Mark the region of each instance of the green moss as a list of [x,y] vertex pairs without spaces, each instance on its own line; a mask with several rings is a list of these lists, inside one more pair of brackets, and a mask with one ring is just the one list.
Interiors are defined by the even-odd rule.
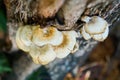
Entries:
[[0,0],[0,31],[2,31],[6,32],[7,30],[6,22],[7,22],[5,9],[5,5],[3,4],[3,0]]

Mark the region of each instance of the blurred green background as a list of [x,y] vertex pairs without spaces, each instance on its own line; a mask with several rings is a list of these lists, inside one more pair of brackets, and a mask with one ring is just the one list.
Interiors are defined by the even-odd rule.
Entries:
[[[2,42],[4,39],[4,34],[8,33],[7,32],[6,21],[7,21],[6,16],[5,7],[3,3],[3,0],[0,0],[0,47],[1,48],[2,48],[2,45],[1,44],[4,42]],[[0,50],[0,75],[4,74],[6,72],[10,72],[11,70],[11,68],[10,68],[8,60],[5,54],[2,50],[3,49],[1,49]]]

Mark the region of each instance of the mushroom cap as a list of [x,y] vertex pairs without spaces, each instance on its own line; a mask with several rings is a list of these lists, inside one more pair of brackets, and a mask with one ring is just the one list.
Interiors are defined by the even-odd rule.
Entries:
[[67,56],[73,49],[76,43],[76,37],[78,36],[76,32],[74,31],[64,31],[62,32],[63,34],[63,40],[61,44],[57,46],[54,47],[54,50],[56,54],[57,58],[63,58]]
[[19,48],[24,51],[27,52],[29,51],[29,46],[30,46],[32,42],[31,41],[32,31],[30,27],[28,26],[24,26],[26,27],[19,27],[19,28],[16,34],[16,43],[18,47]]
[[28,46],[30,46],[32,42],[31,43],[32,34],[32,30],[31,26],[25,25],[27,26],[24,26],[21,30],[20,34],[20,38],[23,43]]
[[32,58],[33,62],[37,64],[40,64],[39,59],[40,52],[39,49],[41,47],[39,47],[34,44],[33,43],[30,47],[30,49],[29,53]]
[[80,32],[85,40],[88,40],[92,37],[87,33],[85,32],[84,27],[85,26],[83,26],[80,31]]
[[109,33],[109,29],[108,26],[105,30],[105,32],[101,34],[97,34],[92,36],[93,38],[94,39],[98,41],[104,41],[107,37]]
[[107,21],[102,18],[97,16],[92,16],[94,17],[91,17],[90,21],[85,24],[84,25],[85,32],[89,33],[91,35],[103,33],[105,30],[107,26],[108,28],[108,23],[106,22]]
[[40,64],[45,65],[52,61],[56,58],[56,55],[54,51],[52,46],[50,45],[45,45],[41,47],[36,46],[32,45],[34,46],[31,46],[30,53],[29,51],[31,58],[32,56],[33,61],[37,64]]
[[19,38],[16,38],[16,41],[17,47],[26,52],[28,52],[30,48],[28,47],[30,46],[27,46],[21,42]]
[[42,46],[48,44],[54,45],[58,45],[62,43],[63,39],[63,37],[62,33],[55,28],[53,27],[49,27],[42,29],[40,28],[36,28],[33,33],[33,35],[34,35],[32,40],[33,42],[34,43],[39,46]]

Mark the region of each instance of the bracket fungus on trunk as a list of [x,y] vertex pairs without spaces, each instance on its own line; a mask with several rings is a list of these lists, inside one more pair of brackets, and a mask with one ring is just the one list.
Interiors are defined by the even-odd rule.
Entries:
[[80,19],[85,22],[86,22],[83,26],[80,31],[82,35],[84,38],[84,39],[88,40],[88,39],[92,38],[98,41],[103,41],[107,38],[109,31],[109,24],[106,22],[107,21],[102,18],[98,16],[88,17],[89,16],[84,16]]
[[57,55],[55,55],[59,58],[63,58],[67,56],[67,55],[73,51],[76,44],[76,40],[77,34],[75,31],[64,31],[62,32],[64,37],[64,38],[61,44],[57,46],[54,47],[55,51]]
[[26,26],[22,27],[22,25],[18,30],[16,34],[16,43],[19,48],[26,52],[30,51],[29,50],[29,48],[32,42],[31,43],[32,32],[32,28],[30,26]]
[[57,57],[58,58],[62,58],[66,57],[66,56],[74,51],[76,47],[77,41],[76,43],[76,39],[78,36],[76,31],[60,31],[58,30],[54,27],[39,28],[41,27],[39,26],[21,26],[23,27],[19,27],[19,28],[16,35],[16,42],[19,48],[24,51],[30,53],[28,54],[32,57],[33,61],[37,64],[40,64],[45,65],[52,61]]
[[[29,25],[20,27],[19,28],[16,35],[16,42],[19,48],[24,51],[29,53],[33,60],[36,64],[41,64],[45,65],[49,63],[55,59],[56,57],[59,58],[64,58],[71,53],[72,53],[78,49],[76,45],[77,45],[77,43],[76,39],[78,36],[77,32],[73,30],[69,31],[60,31],[55,27],[50,26],[48,27],[42,28],[39,26],[32,26]],[[80,19],[85,22],[86,22],[81,29],[81,33],[86,40],[92,38],[98,41],[102,41],[106,39],[108,35],[109,31],[108,23],[102,18],[97,16],[90,17],[86,16],[84,16]]]
[[34,62],[34,63],[39,64],[43,64],[43,65],[47,64],[52,61],[56,58],[56,54],[53,49],[51,45],[45,45],[41,47],[33,45],[32,45],[30,49],[30,52],[29,53],[32,58]]
[[34,35],[32,39],[33,43],[34,43],[39,46],[42,46],[46,44],[57,45],[61,44],[63,40],[63,36],[62,33],[55,28],[53,27],[49,27],[42,29],[38,27],[38,28],[35,29],[33,33]]

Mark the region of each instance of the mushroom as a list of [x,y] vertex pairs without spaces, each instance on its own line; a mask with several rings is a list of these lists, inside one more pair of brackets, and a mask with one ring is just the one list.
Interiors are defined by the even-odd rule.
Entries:
[[34,63],[39,64],[45,65],[52,61],[56,58],[56,53],[54,51],[52,46],[50,45],[45,45],[41,47],[34,45],[32,45],[29,53],[32,58],[34,62]]
[[63,58],[67,56],[71,51],[72,53],[72,49],[73,50],[76,43],[76,41],[77,33],[74,31],[65,31],[61,32],[63,33],[63,40],[61,44],[57,46],[54,46],[54,50],[56,54],[56,57],[59,58]]
[[70,52],[71,53],[75,52],[78,48],[78,46],[76,42],[76,37],[78,37],[77,32],[73,31],[59,31],[55,28],[54,27],[40,28],[40,26],[30,26],[26,25],[28,26],[20,27],[19,28],[16,35],[16,42],[19,48],[26,52],[30,53],[29,54],[32,58],[34,62],[34,63],[39,64],[45,65],[52,61],[57,57],[59,58],[63,58],[67,56]]
[[86,22],[81,29],[81,34],[83,35],[84,39],[88,40],[88,39],[92,38],[98,41],[103,41],[107,38],[109,31],[108,25],[109,26],[107,22],[105,22],[107,21],[102,18],[98,16],[88,17],[89,16],[84,16],[80,19],[85,22]]
[[107,37],[109,32],[109,28],[107,27],[105,30],[105,32],[101,34],[95,35],[93,35],[93,39],[97,40],[98,41],[104,41]]
[[30,51],[29,50],[29,46],[30,46],[32,42],[31,43],[32,32],[32,28],[30,26],[26,25],[27,26],[22,27],[24,26],[19,27],[19,28],[16,34],[16,43],[19,48],[26,52]]
[[84,29],[84,27],[82,27],[80,31],[85,40],[87,40],[91,39],[91,38],[90,34],[86,33]]
[[43,29],[40,28],[36,28],[33,32],[34,35],[32,39],[33,43],[34,43],[39,46],[42,46],[48,44],[54,45],[58,45],[62,43],[63,39],[63,37],[62,33],[55,28],[53,27],[48,27],[47,28],[43,28]]

